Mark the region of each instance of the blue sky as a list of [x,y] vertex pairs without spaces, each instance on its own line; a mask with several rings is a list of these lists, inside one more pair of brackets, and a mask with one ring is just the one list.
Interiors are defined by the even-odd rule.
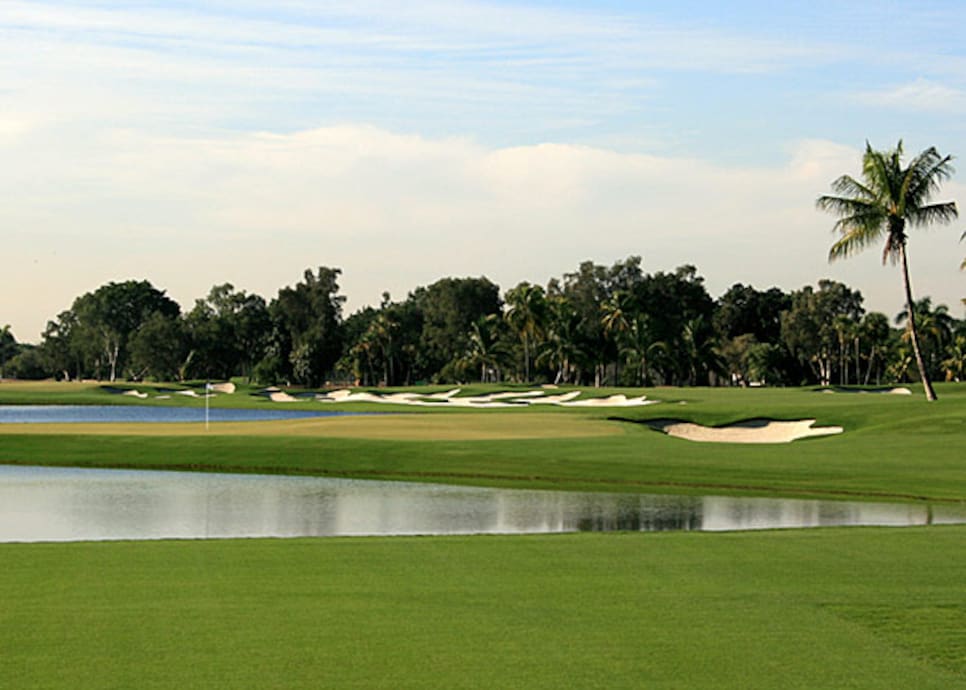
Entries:
[[[910,153],[935,144],[943,153],[966,154],[966,7],[956,2],[746,3],[289,1],[89,2],[5,0],[0,8],[0,197],[3,209],[5,269],[0,276],[0,323],[10,323],[18,340],[37,341],[44,324],[80,294],[111,280],[148,278],[187,308],[214,283],[229,282],[269,298],[312,265],[340,266],[350,310],[448,275],[486,275],[508,289],[521,280],[544,282],[589,258],[602,264],[640,253],[649,272],[694,262],[716,296],[734,282],[795,289],[827,276],[845,281],[865,294],[868,308],[895,314],[902,300],[898,274],[880,265],[876,251],[830,267],[825,260],[833,220],[814,211],[814,201],[841,172],[857,173],[864,141],[885,148],[903,138]],[[961,315],[966,276],[956,270],[965,251],[958,226],[917,233],[909,246],[915,289]],[[943,198],[964,199],[960,174],[944,187]]]

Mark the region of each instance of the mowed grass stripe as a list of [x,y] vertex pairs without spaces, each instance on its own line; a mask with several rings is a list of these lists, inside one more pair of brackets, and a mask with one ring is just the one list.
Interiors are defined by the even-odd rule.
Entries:
[[963,606],[966,528],[939,528],[782,531],[752,534],[588,534],[547,537],[482,537],[0,545],[0,677],[7,687],[201,687],[534,688],[966,688],[965,646],[949,607]]

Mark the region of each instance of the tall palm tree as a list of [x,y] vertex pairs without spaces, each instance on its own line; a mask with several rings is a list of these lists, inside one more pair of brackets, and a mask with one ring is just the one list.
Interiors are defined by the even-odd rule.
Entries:
[[530,366],[535,343],[543,334],[547,316],[547,307],[543,288],[523,281],[517,286],[508,291],[506,296],[507,308],[505,315],[506,320],[516,331],[522,342],[524,350],[524,382],[529,382],[531,378]]
[[480,367],[480,383],[497,382],[501,379],[501,366],[504,360],[505,352],[501,346],[499,328],[500,324],[498,315],[490,314],[480,318],[470,325],[467,348],[463,355],[459,360],[460,365],[466,367]]
[[620,385],[620,357],[622,349],[622,342],[630,327],[630,313],[633,307],[631,295],[622,291],[618,291],[610,298],[606,300],[600,305],[601,321],[605,334],[611,338],[614,345],[616,354],[615,363],[615,385]]
[[653,356],[666,355],[668,349],[665,343],[655,339],[654,330],[647,314],[640,313],[636,315],[629,325],[628,336],[626,340],[626,346],[620,351],[628,356],[638,369],[639,385],[646,386],[651,386],[650,372],[653,365]]
[[907,260],[907,225],[913,227],[923,226],[933,222],[948,223],[959,216],[955,202],[929,203],[931,196],[939,191],[941,183],[954,173],[950,156],[941,156],[933,146],[921,152],[903,168],[903,149],[901,139],[894,150],[876,152],[867,142],[864,156],[861,182],[848,175],[843,175],[831,184],[836,195],[821,195],[817,201],[818,208],[839,215],[833,229],[842,235],[829,251],[829,261],[852,255],[885,237],[883,263],[888,259],[901,265],[910,337],[927,400],[937,400],[920,351]]

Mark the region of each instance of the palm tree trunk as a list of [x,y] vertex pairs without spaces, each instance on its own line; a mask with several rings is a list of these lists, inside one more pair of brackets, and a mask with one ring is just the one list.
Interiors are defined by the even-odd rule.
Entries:
[[899,245],[899,251],[907,308],[907,312],[910,336],[916,361],[918,366],[927,401],[936,401],[937,397],[930,380],[921,353],[915,320],[914,305],[908,271],[905,243]]
[[525,383],[529,383],[530,379],[530,365],[529,342],[528,334],[525,332],[523,336],[525,366],[524,381]]

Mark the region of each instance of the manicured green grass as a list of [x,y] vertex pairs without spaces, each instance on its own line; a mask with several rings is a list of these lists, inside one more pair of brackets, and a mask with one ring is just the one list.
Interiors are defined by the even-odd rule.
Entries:
[[900,529],[847,529],[721,534],[588,534],[541,537],[402,538],[0,545],[0,683],[3,687],[138,688],[284,687],[435,688],[966,688],[966,527]]
[[[587,534],[558,536],[191,541],[0,545],[0,687],[103,688],[111,687],[608,688],[966,688],[966,526],[897,529],[831,529],[724,534]],[[929,405],[918,396],[826,395],[807,390],[654,389],[646,393],[666,403],[644,408],[446,412],[408,412],[406,416],[220,426],[207,434],[195,426],[5,428],[0,431],[0,463],[280,472],[600,490],[918,498],[966,501],[966,385],[939,386],[940,402]],[[635,422],[669,417],[715,425],[755,417],[807,419],[845,427],[845,434],[776,445],[698,444],[665,436]],[[87,384],[0,385],[0,402],[143,404]],[[272,406],[243,392],[214,401],[238,407]],[[204,404],[188,399],[151,404]],[[392,409],[357,404],[347,409]]]

